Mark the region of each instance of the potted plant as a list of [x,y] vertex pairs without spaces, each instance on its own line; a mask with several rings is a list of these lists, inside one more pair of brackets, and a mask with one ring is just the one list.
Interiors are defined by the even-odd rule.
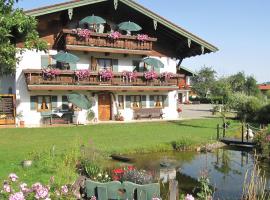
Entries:
[[23,119],[23,114],[21,110],[20,112],[16,114],[16,118],[17,118],[19,122],[19,126],[22,127],[24,127],[25,123],[25,121]]
[[118,121],[124,121],[124,117],[121,115],[122,114],[118,112],[115,116],[115,120]]

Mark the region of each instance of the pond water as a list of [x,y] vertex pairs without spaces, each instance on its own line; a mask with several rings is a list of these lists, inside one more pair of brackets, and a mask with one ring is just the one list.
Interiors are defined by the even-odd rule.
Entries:
[[[215,189],[214,199],[238,199],[241,197],[245,174],[248,169],[252,169],[254,164],[254,158],[250,151],[243,149],[234,149],[225,147],[225,148],[218,149],[211,153],[183,152],[157,153],[133,155],[135,159],[134,165],[138,168],[148,170],[154,172],[161,180],[166,181],[167,178],[176,178],[179,183],[179,189],[185,193],[191,192],[198,182],[197,179],[200,175],[202,171],[207,170],[212,185]],[[261,164],[261,168],[265,171],[266,176],[270,181],[269,176],[270,172],[269,165],[268,166]],[[160,163],[166,163],[170,163],[170,166],[161,166]]]

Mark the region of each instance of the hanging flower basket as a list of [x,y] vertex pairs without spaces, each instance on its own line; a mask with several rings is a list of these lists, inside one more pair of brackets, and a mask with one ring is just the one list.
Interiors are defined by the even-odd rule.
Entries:
[[110,81],[113,77],[113,72],[110,70],[104,69],[106,70],[103,70],[99,72],[100,80],[101,81]]

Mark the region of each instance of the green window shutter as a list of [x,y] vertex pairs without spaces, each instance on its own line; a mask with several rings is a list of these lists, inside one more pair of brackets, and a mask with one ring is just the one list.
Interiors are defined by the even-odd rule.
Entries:
[[169,102],[168,95],[163,95],[163,100],[164,106],[162,107],[169,107]]
[[130,108],[131,106],[131,96],[127,95],[126,98],[126,108]]
[[69,109],[68,104],[68,100],[67,96],[62,96],[62,109],[64,110],[68,110]]
[[71,70],[77,70],[77,66],[76,63],[69,63],[70,69]]
[[30,96],[30,110],[36,110],[37,108],[36,109],[37,100],[37,96]]
[[142,100],[142,108],[146,108],[146,96],[144,95],[141,96]]
[[155,104],[154,97],[153,95],[150,95],[150,107],[154,107]]
[[113,59],[112,62],[113,73],[114,72],[118,72],[118,60],[117,59]]
[[41,58],[41,67],[46,67],[50,64],[49,61],[50,57],[49,59],[49,55],[42,55]]
[[56,109],[57,107],[58,97],[56,96],[52,96],[51,99],[52,105],[52,109]]

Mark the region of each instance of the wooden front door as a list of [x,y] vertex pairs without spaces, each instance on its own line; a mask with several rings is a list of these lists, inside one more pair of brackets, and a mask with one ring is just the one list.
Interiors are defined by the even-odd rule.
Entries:
[[111,120],[111,95],[109,94],[99,94],[98,99],[98,106],[99,120],[102,121],[107,121]]

